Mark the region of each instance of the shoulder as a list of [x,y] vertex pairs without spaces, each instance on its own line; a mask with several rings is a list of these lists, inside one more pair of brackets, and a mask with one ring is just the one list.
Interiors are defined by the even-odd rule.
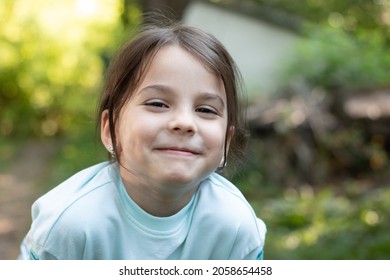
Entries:
[[53,213],[57,213],[65,210],[77,201],[86,196],[92,193],[101,187],[112,181],[109,171],[110,165],[107,163],[101,163],[83,170],[75,174],[68,179],[45,194],[35,201],[32,207],[32,212],[33,218],[46,213],[44,212]]
[[[239,189],[235,185],[225,178],[217,173],[212,173],[207,179],[203,181],[200,187],[200,192],[203,196],[203,200],[209,200],[210,203],[229,212],[238,212],[235,210],[240,210],[245,212],[250,215],[254,215],[252,208],[249,203]],[[239,209],[234,209],[234,206],[238,208]]]
[[228,180],[219,174],[214,173],[201,184],[199,192],[199,203],[204,204],[203,208],[207,206],[207,212],[220,222],[226,222],[227,225],[239,227],[245,230],[247,230],[259,232],[263,227],[259,228],[259,225],[263,224],[261,220],[257,218],[256,214],[250,204],[238,188]]
[[266,227],[263,221],[257,217],[255,212],[250,204],[238,188],[234,184],[219,174],[213,173],[210,177],[203,181],[199,189],[198,195],[197,214],[197,225],[199,229],[205,232],[207,231],[209,236],[218,243],[223,240],[224,247],[229,248],[229,258],[238,259],[242,259],[247,257],[255,259],[264,246]]
[[[106,208],[113,199],[113,186],[115,189],[114,179],[111,175],[111,165],[107,163],[102,163],[81,171],[59,185],[37,200],[33,205],[32,210],[33,222],[27,237],[29,241],[37,246],[52,250],[57,249],[60,243],[66,248],[82,246],[88,233],[89,224],[96,223],[97,212],[103,213],[97,210]],[[58,240],[53,242],[50,240]]]

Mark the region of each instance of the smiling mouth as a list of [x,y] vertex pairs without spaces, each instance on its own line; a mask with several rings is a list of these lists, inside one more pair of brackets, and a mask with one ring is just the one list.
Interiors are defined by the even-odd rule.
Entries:
[[200,153],[196,151],[184,148],[170,147],[168,148],[159,148],[155,150],[160,151],[168,154],[185,156],[189,156],[200,155]]

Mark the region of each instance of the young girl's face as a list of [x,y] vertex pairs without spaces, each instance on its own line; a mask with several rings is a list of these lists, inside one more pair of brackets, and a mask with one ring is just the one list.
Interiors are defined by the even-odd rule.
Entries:
[[207,69],[197,59],[180,47],[174,45],[164,47],[158,52],[152,61],[141,83],[127,103],[122,109],[117,128],[117,150],[122,166],[122,175],[127,183],[167,186],[196,186],[220,165],[224,155],[224,149],[227,126],[227,105],[225,90],[222,80]]

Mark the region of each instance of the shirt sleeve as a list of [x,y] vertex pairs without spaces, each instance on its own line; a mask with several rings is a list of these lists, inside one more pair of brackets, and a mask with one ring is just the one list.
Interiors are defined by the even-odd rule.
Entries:
[[29,251],[26,245],[25,239],[24,238],[20,246],[20,253],[18,257],[18,260],[28,260],[29,258]]

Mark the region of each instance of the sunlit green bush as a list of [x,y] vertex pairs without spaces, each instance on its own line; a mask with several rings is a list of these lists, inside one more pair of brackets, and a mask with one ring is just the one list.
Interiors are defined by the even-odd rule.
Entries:
[[107,59],[122,36],[126,35],[120,24],[121,1],[105,1],[64,0],[52,1],[4,0],[0,6],[0,129],[0,136],[30,136],[34,135],[43,136],[51,136],[61,134],[78,125],[80,121],[92,118],[99,93]]
[[352,182],[342,185],[343,193],[336,191],[334,187],[328,187],[318,191],[309,186],[298,189],[287,189],[281,197],[270,198],[259,201],[254,201],[253,204],[258,214],[264,219],[268,226],[268,231],[266,247],[266,258],[271,259],[388,259],[390,255],[390,237],[388,233],[390,229],[390,188],[384,188],[368,191],[362,183]]
[[328,89],[337,87],[348,88],[356,88],[360,87],[369,88],[376,88],[390,85],[390,53],[389,48],[383,35],[374,30],[370,32],[360,32],[358,36],[354,36],[336,28],[322,28],[316,26],[306,30],[306,36],[299,44],[297,48],[297,52],[288,68],[286,75],[287,81],[293,81],[299,78],[311,86],[316,87],[320,86]]

